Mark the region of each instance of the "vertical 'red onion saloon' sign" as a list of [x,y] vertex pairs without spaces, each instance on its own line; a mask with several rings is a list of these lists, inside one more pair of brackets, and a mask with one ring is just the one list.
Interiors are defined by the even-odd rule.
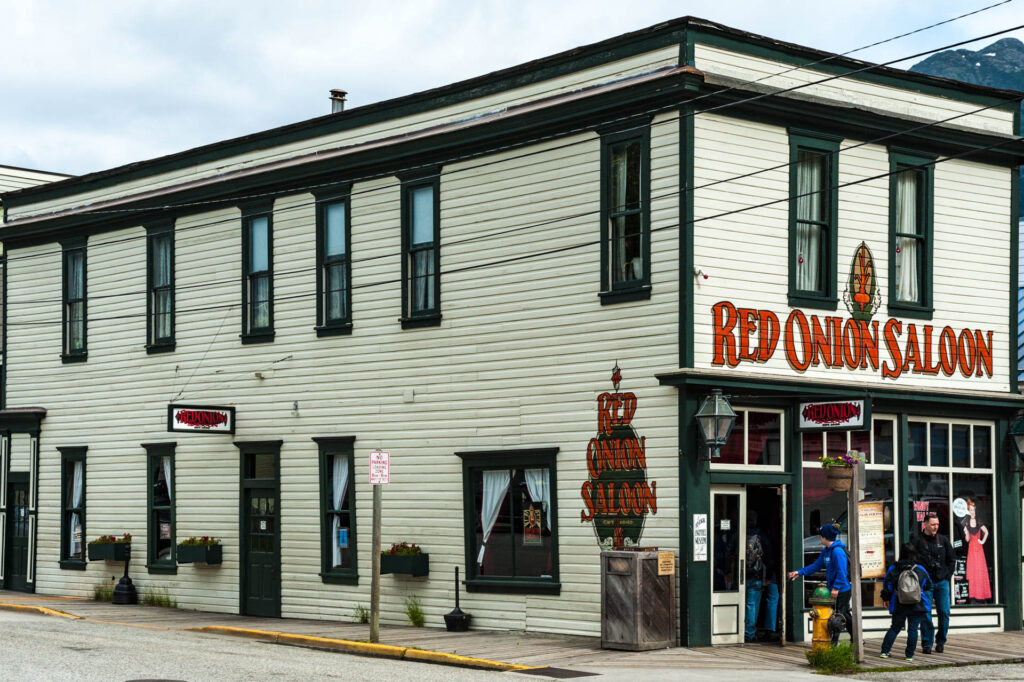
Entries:
[[645,437],[639,437],[631,425],[637,409],[637,396],[631,392],[619,393],[621,374],[616,365],[612,378],[615,393],[602,393],[597,397],[598,419],[598,434],[588,442],[586,457],[589,480],[582,484],[581,493],[585,508],[581,512],[581,523],[592,521],[599,544],[602,549],[639,545],[647,513],[657,513],[656,482],[647,482]]

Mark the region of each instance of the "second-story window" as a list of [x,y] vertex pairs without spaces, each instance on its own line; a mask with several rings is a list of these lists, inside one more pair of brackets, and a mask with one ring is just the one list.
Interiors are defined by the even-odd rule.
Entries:
[[790,199],[789,214],[790,236],[789,305],[835,309],[837,304],[837,230],[838,168],[836,158],[839,142],[838,138],[807,133],[799,134],[790,131]]
[[147,237],[148,325],[147,352],[152,353],[174,350],[175,335],[174,330],[174,238],[173,225],[164,225],[149,228]]
[[62,358],[64,362],[84,361],[87,356],[87,309],[86,286],[86,248],[84,239],[63,243],[63,345]]
[[318,244],[318,318],[317,333],[321,336],[349,333],[351,329],[351,277],[349,253],[350,248],[349,231],[349,198],[345,197],[317,198]]
[[930,319],[932,310],[931,284],[932,218],[934,157],[925,157],[890,151],[890,259],[892,270],[889,280],[889,310],[893,315]]
[[426,180],[413,180],[403,184],[403,296],[404,302],[403,327],[434,326],[440,324],[440,256],[439,207],[438,203],[439,181],[436,175]]
[[246,213],[243,222],[243,288],[242,343],[256,343],[270,341],[274,339],[273,321],[272,221],[270,210]]
[[603,304],[650,297],[650,227],[649,223],[650,149],[650,130],[646,126],[604,134],[602,138],[602,289],[601,296]]

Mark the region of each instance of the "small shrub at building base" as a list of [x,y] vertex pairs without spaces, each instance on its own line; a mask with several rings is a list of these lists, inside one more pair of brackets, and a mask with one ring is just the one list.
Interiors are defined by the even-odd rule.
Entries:
[[160,588],[152,588],[145,591],[141,598],[142,605],[157,606],[172,608],[178,608],[177,600],[170,596],[166,587]]
[[93,597],[94,601],[108,602],[112,601],[114,586],[113,582],[98,583],[94,588]]
[[409,597],[405,599],[406,614],[408,619],[411,624],[416,627],[423,627],[425,622],[425,616],[422,610],[418,597]]
[[814,650],[806,652],[807,659],[812,667],[821,672],[829,674],[841,674],[857,672],[861,669],[856,663],[854,650],[851,643],[842,643],[834,647],[820,650]]
[[363,624],[368,624],[370,620],[370,612],[368,608],[360,604],[356,606],[353,616],[356,622]]

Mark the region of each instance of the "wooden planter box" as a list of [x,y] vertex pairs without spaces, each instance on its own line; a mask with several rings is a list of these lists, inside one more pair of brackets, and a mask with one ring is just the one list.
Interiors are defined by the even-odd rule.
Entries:
[[91,561],[99,561],[103,560],[112,561],[125,561],[126,556],[129,552],[130,543],[103,543],[101,544],[88,544],[88,559]]
[[409,555],[381,554],[381,574],[391,573],[396,574],[406,574],[416,577],[427,576],[429,573],[429,554]]
[[177,546],[177,563],[194,563],[221,564],[223,552],[222,545],[178,545]]

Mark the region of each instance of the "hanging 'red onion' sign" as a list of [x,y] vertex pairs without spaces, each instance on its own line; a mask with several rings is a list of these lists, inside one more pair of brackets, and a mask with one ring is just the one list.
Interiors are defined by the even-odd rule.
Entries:
[[647,482],[645,437],[639,437],[631,425],[637,409],[637,399],[634,393],[619,393],[621,373],[616,365],[612,378],[615,393],[602,393],[597,397],[598,417],[598,435],[588,443],[586,457],[589,479],[582,484],[581,493],[585,508],[581,512],[581,523],[593,521],[596,536],[602,549],[639,545],[646,516],[657,512],[656,482]]
[[862,399],[819,403],[802,403],[799,407],[799,419],[798,430],[806,432],[821,431],[833,431],[866,430],[871,422],[871,403]]
[[197,406],[186,405],[168,405],[168,432],[201,432],[225,434],[233,434],[235,430],[235,407],[227,407]]

